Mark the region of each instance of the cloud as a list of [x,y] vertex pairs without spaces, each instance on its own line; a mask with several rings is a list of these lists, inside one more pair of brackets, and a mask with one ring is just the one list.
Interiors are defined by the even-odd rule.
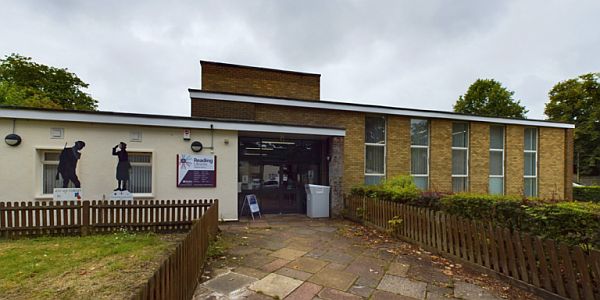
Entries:
[[12,1],[4,3],[0,15],[0,56],[16,52],[46,64],[68,68],[90,84],[89,92],[100,101],[100,109],[107,110],[166,114],[189,115],[188,87],[200,88],[200,69],[198,61],[202,59],[303,71],[322,74],[322,95],[324,99],[451,111],[453,102],[478,78],[495,78],[509,88],[530,109],[529,118],[542,118],[548,91],[556,82],[600,69],[600,36],[596,33],[600,20],[595,15],[600,9],[599,1],[579,1],[575,3],[560,1],[420,1],[216,1],[114,1]]

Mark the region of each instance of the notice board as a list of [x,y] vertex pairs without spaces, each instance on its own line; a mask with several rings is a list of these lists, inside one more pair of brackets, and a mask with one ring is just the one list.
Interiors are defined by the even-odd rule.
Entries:
[[217,157],[213,155],[177,154],[177,187],[216,187],[216,173]]

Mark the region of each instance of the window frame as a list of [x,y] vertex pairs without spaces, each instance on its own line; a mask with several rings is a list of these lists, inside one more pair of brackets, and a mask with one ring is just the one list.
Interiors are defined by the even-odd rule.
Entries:
[[[385,115],[365,115],[365,123],[364,130],[365,134],[364,145],[363,152],[364,150],[364,164],[363,169],[364,177],[379,177],[382,179],[386,179],[387,167],[387,141],[388,127],[388,123],[387,119]],[[367,143],[366,138],[366,130],[367,132],[366,123],[366,118],[378,118],[381,117],[384,121],[384,144],[376,143]],[[367,148],[372,146],[379,147],[383,147],[383,173],[367,173]]]
[[[506,189],[505,185],[506,185],[505,175],[506,169],[505,151],[506,147],[506,126],[497,124],[489,126],[489,146],[488,144],[489,149],[488,153],[495,152],[502,152],[502,164],[501,162],[502,170],[502,175],[494,175],[490,174],[488,166],[488,189],[489,191],[490,178],[502,178],[502,191],[500,195],[505,195]],[[492,139],[491,130],[492,127],[498,127],[502,128],[502,143],[503,149],[495,148],[491,148],[491,137]],[[488,155],[488,164],[490,163],[491,155]]]
[[[523,145],[524,152],[523,161],[525,164],[526,154],[529,153],[535,153],[535,166],[534,170],[535,175],[525,175],[525,166],[523,172],[523,192],[524,196],[529,197],[539,197],[539,159],[538,155],[539,149],[539,128],[535,127],[524,127],[524,133],[523,137],[525,138],[525,132],[529,129],[534,130],[535,134],[535,150],[527,150],[525,147],[525,141]],[[525,185],[528,179],[535,179],[535,187],[533,195],[525,195]]]
[[[411,118],[410,121],[410,149],[411,149],[410,153],[411,157],[410,162],[410,174],[412,177],[427,178],[427,186],[425,190],[428,190],[430,186],[430,182],[429,178],[430,174],[430,155],[431,133],[431,124],[430,119],[420,118]],[[412,170],[412,149],[426,149],[427,153],[427,170],[426,174],[413,174]],[[427,122],[427,145],[413,145],[412,138],[412,120],[423,120]]]
[[[451,140],[452,160],[452,165],[451,167],[452,171],[451,178],[452,176],[452,181],[453,193],[454,191],[454,181],[453,183],[454,178],[466,178],[465,190],[461,192],[467,192],[469,189],[469,167],[470,155],[469,151],[470,145],[470,122],[453,122],[452,125],[457,124],[466,124],[466,135],[467,133],[466,142],[466,147],[454,147]],[[454,150],[458,150],[465,151],[466,155],[465,166],[466,174],[454,174],[454,164],[453,166],[454,158]],[[454,130],[452,128],[452,134],[454,134]],[[450,137],[453,139],[453,136]]]
[[[133,197],[144,198],[150,197],[154,197],[155,191],[155,182],[156,178],[155,169],[156,169],[154,164],[155,160],[155,153],[153,150],[141,149],[127,149],[128,155],[141,153],[150,155],[150,163],[140,162],[130,162],[132,169],[134,165],[143,166],[151,166],[151,175],[152,177],[150,181],[150,193],[132,193]],[[131,186],[131,177],[128,183],[128,186]]]
[[[36,172],[39,172],[39,184],[36,184],[36,188],[38,196],[34,198],[52,198],[54,193],[44,193],[44,165],[54,165],[58,166],[59,161],[49,161],[45,160],[46,153],[57,153],[59,157],[61,152],[63,148],[48,147],[46,148],[36,148],[35,150],[37,154],[39,159],[38,168]],[[75,174],[79,175],[78,168]],[[59,183],[62,182],[62,176],[59,180]]]

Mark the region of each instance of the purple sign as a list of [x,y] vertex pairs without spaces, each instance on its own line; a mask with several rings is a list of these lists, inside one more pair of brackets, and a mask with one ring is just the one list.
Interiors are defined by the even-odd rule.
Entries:
[[177,187],[216,187],[216,155],[199,155],[181,154],[177,156]]

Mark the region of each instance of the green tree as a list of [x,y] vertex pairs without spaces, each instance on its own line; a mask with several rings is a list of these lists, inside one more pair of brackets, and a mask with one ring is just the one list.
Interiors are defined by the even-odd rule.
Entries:
[[57,68],[33,62],[30,57],[26,57],[16,54],[12,54],[0,60],[0,105],[6,105],[45,108],[77,110],[97,110],[97,101],[82,90],[89,86],[74,74],[65,69]]
[[469,88],[467,92],[458,99],[454,106],[454,111],[459,113],[472,114],[484,116],[499,117],[525,118],[528,111],[525,107],[520,105],[520,101],[512,99],[514,92],[508,90],[497,81],[493,79],[477,79]]
[[600,73],[585,74],[573,79],[569,79],[558,83],[549,91],[549,101],[545,107],[545,113],[550,120],[562,122],[574,123],[576,127],[574,131],[574,142],[575,152],[580,154],[580,163],[581,173],[591,175],[600,174]]

